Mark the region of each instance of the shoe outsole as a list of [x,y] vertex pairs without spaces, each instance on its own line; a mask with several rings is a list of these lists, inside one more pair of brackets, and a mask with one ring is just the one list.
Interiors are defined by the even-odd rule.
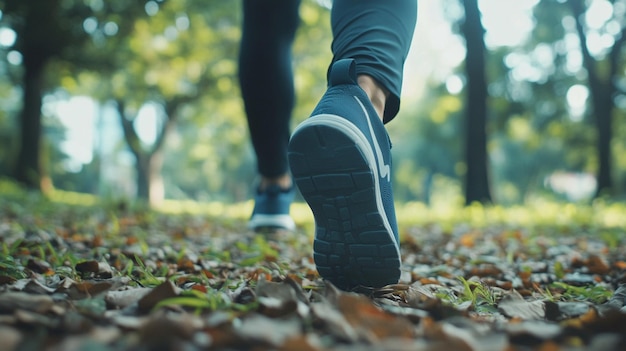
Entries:
[[288,155],[294,179],[302,195],[311,208],[315,218],[316,232],[314,243],[314,258],[319,274],[341,289],[349,290],[359,286],[376,287],[397,283],[400,273],[400,257],[398,247],[385,215],[379,190],[377,170],[372,151],[363,147],[355,134],[361,133],[347,127],[348,122],[340,117],[329,115],[333,123],[315,123],[312,117],[295,131],[290,142]]

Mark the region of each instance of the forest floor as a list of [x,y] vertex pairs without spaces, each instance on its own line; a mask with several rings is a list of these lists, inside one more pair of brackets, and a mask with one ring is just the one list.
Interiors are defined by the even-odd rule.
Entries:
[[[312,224],[302,223],[296,232],[254,233],[246,229],[244,219],[185,213],[173,214],[148,210],[122,202],[95,203],[88,206],[62,203],[0,184],[0,349],[5,350],[482,350],[623,350],[626,342],[626,228],[623,224],[625,205],[545,205],[551,210],[460,208],[445,220],[432,214],[430,220],[411,221],[411,216],[427,219],[421,206],[399,208],[402,242],[403,272],[400,284],[357,293],[337,290],[319,277],[311,258]],[[610,213],[617,222],[598,220]]]

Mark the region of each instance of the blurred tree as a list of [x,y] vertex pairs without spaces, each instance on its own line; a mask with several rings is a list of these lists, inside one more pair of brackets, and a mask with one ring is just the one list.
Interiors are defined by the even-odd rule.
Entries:
[[[238,6],[227,5],[224,11],[230,11],[220,18],[219,12],[200,1],[202,7],[195,12],[208,11],[211,15],[205,22],[215,41],[199,48],[212,54],[204,60],[209,68],[207,74],[213,77],[215,84],[206,88],[205,93],[200,99],[184,108],[184,123],[178,123],[166,151],[163,172],[166,196],[177,198],[190,198],[202,200],[239,201],[249,199],[256,189],[256,171],[236,76],[237,72],[236,61],[240,34],[239,23],[241,19]],[[293,54],[297,103],[294,112],[293,124],[298,123],[306,118],[326,89],[326,71],[331,57],[330,44],[331,38],[328,9],[312,1],[303,1],[300,8],[301,22],[294,45]]]
[[534,13],[536,22],[531,43],[536,62],[541,60],[544,64],[536,64],[549,74],[533,82],[532,90],[535,98],[528,106],[546,116],[545,111],[549,111],[552,117],[544,119],[545,125],[556,120],[564,126],[561,134],[564,141],[566,165],[570,170],[578,172],[592,172],[596,174],[597,184],[596,196],[617,194],[614,177],[626,171],[618,156],[620,148],[624,148],[623,138],[616,138],[623,124],[616,125],[617,117],[622,116],[626,100],[623,51],[626,38],[625,11],[626,1],[593,0],[589,1],[575,0],[571,1],[543,0],[536,5]]
[[[141,199],[157,202],[161,200],[164,192],[161,177],[164,147],[170,131],[186,106],[196,104],[211,91],[214,96],[220,95],[220,84],[223,88],[232,85],[230,76],[234,75],[234,64],[227,58],[235,56],[235,39],[237,35],[236,12],[230,5],[219,2],[206,3],[200,1],[172,0],[162,3],[149,0],[142,10],[146,16],[124,17],[117,13],[124,25],[132,29],[129,34],[103,43],[97,39],[92,41],[89,50],[95,52],[100,50],[106,52],[107,62],[104,72],[107,78],[103,79],[103,71],[96,67],[86,66],[77,72],[69,70],[63,78],[63,87],[72,93],[87,93],[102,102],[114,101],[127,146],[135,159],[137,196]],[[142,140],[138,123],[140,111],[146,106],[157,106],[153,111],[158,111],[152,122],[157,130],[154,142]],[[97,21],[92,24],[91,34],[94,39],[106,30],[107,23]],[[208,115],[208,111],[201,111],[204,116]]]
[[42,132],[47,138],[42,138],[41,153],[40,160],[42,168],[46,170],[42,175],[41,180],[44,189],[52,187],[55,175],[67,173],[66,169],[66,165],[69,160],[68,155],[60,147],[66,139],[66,131],[60,120],[55,116],[44,116],[42,119]]
[[[236,62],[239,40],[240,3],[209,2],[194,0],[170,0],[166,2],[148,2],[144,8],[148,16],[130,19],[132,32],[129,36],[116,36],[105,41],[93,40],[84,49],[90,52],[106,51],[106,69],[89,66],[79,70],[62,69],[62,87],[73,94],[87,94],[104,103],[114,100],[126,143],[135,160],[138,196],[156,203],[165,195],[179,198],[232,199],[226,194],[234,194],[235,199],[247,198],[253,186],[253,175],[245,122],[236,80],[237,69]],[[325,73],[330,57],[330,29],[328,24],[328,10],[311,1],[305,1],[301,8],[302,25],[294,49],[294,61],[298,94],[297,121],[306,117],[302,110],[310,111],[325,88]],[[156,136],[153,141],[141,139],[142,110],[150,105],[156,113]],[[100,37],[107,24],[96,21],[89,25],[92,38]]]
[[434,178],[440,176],[460,181],[462,170],[462,140],[459,136],[463,130],[463,102],[460,96],[450,94],[442,84],[438,86],[433,82],[426,95],[419,104],[410,102],[403,106],[402,123],[389,124],[390,132],[394,137],[394,197],[399,201],[409,201],[420,200],[429,205],[434,189]]
[[[567,170],[581,172],[586,168],[588,129],[584,123],[574,121],[568,116],[567,102],[562,97],[562,91],[576,82],[572,76],[563,72],[563,66],[556,63],[563,60],[563,56],[536,41],[531,34],[526,42],[514,47],[491,48],[487,62],[487,76],[491,78],[489,83],[490,109],[488,131],[489,138],[488,147],[490,154],[490,168],[495,201],[504,204],[519,203],[532,196],[543,192],[545,178],[556,171]],[[552,13],[553,18],[559,18],[559,14]]]
[[[626,40],[626,15],[624,11],[625,1],[603,1],[606,5],[611,7],[611,16],[602,23],[600,28],[590,29],[588,21],[585,17],[592,5],[588,5],[582,0],[572,0],[567,2],[575,19],[575,25],[580,43],[584,67],[586,71],[597,134],[597,155],[598,159],[597,180],[598,184],[596,196],[615,194],[614,184],[612,180],[612,157],[611,146],[613,139],[613,117],[615,106],[615,99],[618,92],[617,83],[624,72],[623,47]],[[599,55],[594,56],[589,46],[593,45],[591,35],[599,33],[608,37],[612,45],[607,46]]]
[[10,176],[12,171],[14,160],[16,138],[14,136],[16,128],[12,114],[15,112],[10,108],[15,105],[15,101],[17,93],[13,87],[9,84],[8,80],[0,79],[0,106],[4,106],[0,111],[0,176]]
[[466,48],[465,71],[467,79],[466,93],[465,122],[465,161],[466,165],[465,184],[465,199],[467,205],[473,202],[491,203],[491,196],[488,169],[487,146],[487,86],[485,68],[485,53],[484,30],[481,19],[481,15],[477,0],[464,0],[465,20],[461,27],[463,35],[466,41]]
[[[95,54],[84,47],[94,38],[88,34],[89,23],[103,16],[108,17],[112,12],[121,17],[118,13],[124,13],[124,18],[132,18],[143,5],[139,2],[113,1],[63,1],[59,0],[39,1],[4,0],[2,20],[18,35],[13,48],[21,54],[22,76],[22,107],[19,118],[20,124],[19,149],[14,172],[14,178],[30,188],[41,189],[41,134],[42,129],[41,116],[42,98],[46,90],[57,86],[59,76],[55,70],[50,70],[50,65],[55,62],[63,62],[67,65],[81,65],[89,62],[93,64],[106,63],[106,58],[101,51]],[[123,34],[126,28],[112,20],[107,22],[110,35]],[[100,70],[107,66],[103,64]]]

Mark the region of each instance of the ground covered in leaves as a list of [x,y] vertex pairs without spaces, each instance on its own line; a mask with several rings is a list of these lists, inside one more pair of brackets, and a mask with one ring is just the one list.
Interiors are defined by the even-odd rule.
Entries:
[[0,350],[428,350],[625,350],[626,338],[626,228],[619,226],[606,227],[592,224],[521,226],[487,218],[480,227],[466,220],[402,225],[403,274],[401,283],[376,290],[363,290],[358,293],[339,291],[320,279],[312,262],[310,224],[294,232],[257,234],[246,230],[244,220],[185,214],[173,215],[144,210],[120,203],[73,206],[52,202],[21,191],[0,193]]

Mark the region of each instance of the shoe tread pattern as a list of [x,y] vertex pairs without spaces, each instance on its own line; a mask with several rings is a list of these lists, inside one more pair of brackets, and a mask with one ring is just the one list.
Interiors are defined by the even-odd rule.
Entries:
[[354,141],[337,129],[322,125],[315,125],[302,129],[293,138],[290,144],[289,157],[294,178],[303,196],[311,208],[316,222],[316,234],[314,242],[314,258],[319,274],[340,288],[348,290],[357,286],[378,287],[398,282],[400,262],[394,242],[386,230],[376,204],[375,174],[371,170],[362,152]]

